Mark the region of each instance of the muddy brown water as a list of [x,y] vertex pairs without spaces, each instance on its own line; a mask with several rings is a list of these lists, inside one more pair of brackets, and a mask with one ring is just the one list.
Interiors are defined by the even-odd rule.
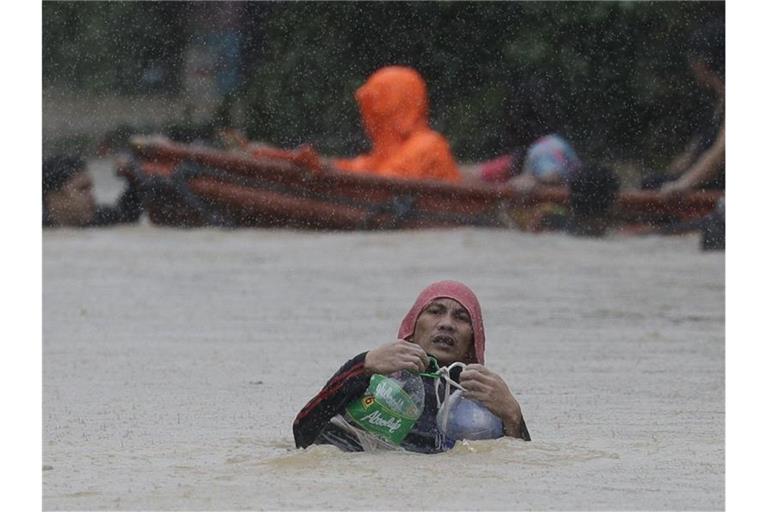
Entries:
[[[724,254],[699,252],[697,236],[584,239],[557,234],[533,235],[506,230],[464,229],[371,233],[320,233],[272,230],[173,230],[143,223],[139,225],[89,230],[48,229],[43,236],[43,509],[394,509],[398,510],[623,509],[723,509],[724,503]],[[329,446],[295,450],[290,425],[296,413],[348,357],[394,338],[401,318],[423,286],[442,278],[460,279],[475,289],[484,310],[488,340],[487,366],[503,375],[520,402],[534,441],[529,443],[508,439],[464,443],[449,453],[431,456],[403,453],[343,453]]]

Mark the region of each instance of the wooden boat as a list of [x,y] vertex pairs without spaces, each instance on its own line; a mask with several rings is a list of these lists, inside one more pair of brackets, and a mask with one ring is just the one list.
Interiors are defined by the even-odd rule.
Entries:
[[[546,187],[523,195],[507,187],[406,180],[329,170],[319,171],[282,158],[259,157],[198,146],[176,143],[158,137],[134,137],[131,142],[134,158],[134,173],[149,184],[145,204],[152,222],[163,225],[186,226],[214,225],[229,226],[282,226],[296,228],[354,230],[423,228],[467,225],[480,226],[531,227],[520,221],[542,204],[568,209],[570,192],[564,187]],[[653,224],[686,221],[703,217],[713,210],[722,193],[701,191],[673,200],[664,199],[653,191],[627,191],[618,193],[610,212],[610,223]]]

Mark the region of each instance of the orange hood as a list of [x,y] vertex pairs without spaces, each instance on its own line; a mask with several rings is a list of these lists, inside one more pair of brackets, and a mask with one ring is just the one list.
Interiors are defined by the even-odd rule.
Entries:
[[398,66],[383,67],[373,74],[355,93],[364,125],[373,145],[372,155],[376,158],[386,158],[399,149],[401,144],[416,132],[429,130],[428,121],[428,103],[426,83],[416,70],[411,68]]
[[442,135],[430,129],[428,123],[428,103],[426,83],[416,70],[399,66],[389,66],[376,71],[356,93],[356,97],[365,129],[372,143],[372,152],[350,159],[341,159],[334,162],[339,169],[354,172],[367,172],[390,177],[458,182],[461,178],[447,141]]

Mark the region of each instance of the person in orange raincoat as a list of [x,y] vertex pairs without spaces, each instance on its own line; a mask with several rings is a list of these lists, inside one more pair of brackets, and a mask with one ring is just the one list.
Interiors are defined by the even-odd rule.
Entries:
[[333,160],[333,166],[343,170],[353,172],[366,172],[390,177],[457,182],[462,179],[447,141],[442,135],[432,130],[428,124],[428,100],[426,83],[417,71],[409,67],[389,66],[378,70],[355,92],[364,126],[373,146],[371,153],[354,158]]

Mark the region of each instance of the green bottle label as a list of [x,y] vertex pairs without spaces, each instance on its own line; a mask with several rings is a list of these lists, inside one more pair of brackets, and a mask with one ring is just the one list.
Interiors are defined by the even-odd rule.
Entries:
[[381,375],[376,374],[371,377],[370,384],[362,398],[353,402],[347,407],[346,412],[356,424],[371,433],[395,445],[399,445],[421,415],[421,409],[396,381]]

